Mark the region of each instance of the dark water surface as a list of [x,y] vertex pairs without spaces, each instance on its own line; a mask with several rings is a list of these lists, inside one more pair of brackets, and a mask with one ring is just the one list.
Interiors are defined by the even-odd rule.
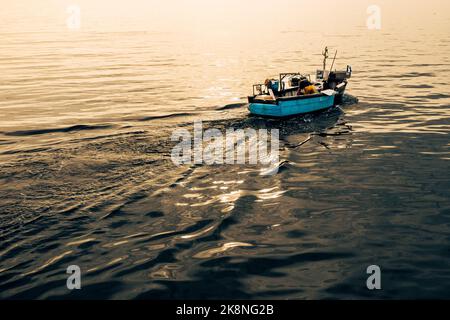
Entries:
[[[437,29],[393,29],[369,32],[362,26],[337,33],[316,31],[276,30],[273,43],[258,39],[224,35],[202,38],[150,31],[59,33],[2,33],[1,51],[0,118],[0,298],[292,298],[450,298],[450,87],[448,83],[450,46],[447,21]],[[288,120],[273,121],[248,116],[244,103],[253,83],[280,72],[301,70],[311,72],[321,65],[320,54],[323,43],[339,49],[338,68],[352,63],[354,72],[344,104],[337,109]],[[204,128],[280,128],[280,167],[277,175],[261,176],[261,166],[175,166],[170,159],[172,129],[190,126],[201,118]],[[366,267],[373,264],[381,266],[383,291],[373,292],[366,289]],[[75,264],[82,268],[82,290],[71,292],[66,288],[66,267]]]

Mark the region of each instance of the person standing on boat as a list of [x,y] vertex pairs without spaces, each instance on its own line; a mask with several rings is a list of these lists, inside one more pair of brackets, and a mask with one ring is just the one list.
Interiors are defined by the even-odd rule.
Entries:
[[297,95],[307,95],[314,94],[318,93],[318,92],[314,85],[310,82],[307,80],[303,80],[300,82],[299,89],[297,92]]
[[335,90],[336,87],[338,83],[337,82],[336,77],[336,73],[332,72],[331,71],[326,82],[325,83],[325,89],[330,89]]

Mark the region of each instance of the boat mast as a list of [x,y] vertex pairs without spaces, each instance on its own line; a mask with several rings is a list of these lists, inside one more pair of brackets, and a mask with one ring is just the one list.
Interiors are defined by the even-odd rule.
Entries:
[[328,47],[325,47],[325,49],[322,54],[324,56],[323,65],[323,74],[325,74],[326,68],[326,64],[328,56]]
[[330,73],[331,73],[337,56],[337,49],[334,56],[333,62],[330,69]]

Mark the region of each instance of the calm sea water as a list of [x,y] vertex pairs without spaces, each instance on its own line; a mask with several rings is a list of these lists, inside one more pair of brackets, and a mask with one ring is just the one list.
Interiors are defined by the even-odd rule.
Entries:
[[[75,32],[65,30],[63,19],[60,28],[2,28],[0,39],[0,298],[274,298],[278,299],[347,298],[450,298],[450,103],[449,15],[436,8],[434,15],[375,31],[366,29],[363,10],[361,21],[347,26],[274,24],[263,31],[240,26],[215,32],[208,30],[166,30],[138,21],[116,30],[88,28]],[[248,117],[245,103],[252,84],[286,71],[314,72],[321,64],[321,51],[325,45],[338,50],[337,68],[351,64],[354,71],[344,105],[332,110],[289,120],[277,121]],[[280,128],[280,169],[277,175],[261,176],[259,166],[176,166],[170,161],[172,129],[192,126],[194,120],[204,120],[204,128]],[[366,289],[366,268],[373,264],[381,266],[383,290],[375,292]],[[77,264],[82,269],[82,290],[70,292],[66,287],[66,267]],[[3,14],[13,23],[17,8]]]

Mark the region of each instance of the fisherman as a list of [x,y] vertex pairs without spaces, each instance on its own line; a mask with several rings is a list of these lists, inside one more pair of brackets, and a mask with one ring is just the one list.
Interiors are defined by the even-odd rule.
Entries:
[[299,89],[297,92],[297,95],[307,95],[314,94],[318,93],[318,92],[314,85],[310,82],[307,80],[303,80],[300,82]]
[[331,71],[326,82],[325,83],[325,89],[330,89],[335,90],[336,86],[337,86],[338,82],[336,78],[336,73]]
[[278,86],[275,80],[266,79],[265,81],[265,85],[270,96],[272,100],[276,100],[277,95],[279,94],[278,90]]

